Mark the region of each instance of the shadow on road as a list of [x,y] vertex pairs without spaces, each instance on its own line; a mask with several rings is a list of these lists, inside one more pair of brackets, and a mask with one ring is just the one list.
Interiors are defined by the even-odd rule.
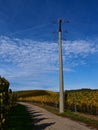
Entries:
[[55,122],[53,123],[44,123],[39,125],[35,125],[34,128],[36,130],[43,130],[48,127],[49,127],[54,124],[55,124]]
[[34,124],[40,122],[40,121],[48,119],[49,118],[34,118],[33,121]]
[[43,130],[48,127],[48,128],[52,127],[50,126],[56,123],[54,122],[49,122],[48,124],[47,119],[49,118],[42,117],[45,115],[40,111],[36,111],[32,109],[29,109],[29,112],[31,116],[34,126],[34,130]]

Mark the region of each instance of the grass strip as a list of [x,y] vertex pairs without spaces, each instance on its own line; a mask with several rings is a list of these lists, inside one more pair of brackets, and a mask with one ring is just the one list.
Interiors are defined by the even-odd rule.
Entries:
[[34,130],[33,127],[31,118],[28,112],[25,107],[25,106],[18,104],[12,109],[12,111],[10,113],[9,117],[10,117],[8,125],[8,130]]
[[69,111],[65,111],[65,112],[59,115],[66,117],[67,117],[73,120],[79,121],[87,124],[87,126],[91,126],[98,129],[98,121],[88,118],[74,112]]

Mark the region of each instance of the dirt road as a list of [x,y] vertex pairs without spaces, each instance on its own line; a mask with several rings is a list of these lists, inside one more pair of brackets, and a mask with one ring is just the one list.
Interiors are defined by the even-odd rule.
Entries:
[[26,106],[27,109],[32,117],[33,122],[35,127],[35,130],[96,130],[98,129],[91,128],[86,126],[86,124],[70,120],[71,119],[60,117],[50,112],[49,112],[46,110],[37,106],[26,103],[20,103],[25,106]]

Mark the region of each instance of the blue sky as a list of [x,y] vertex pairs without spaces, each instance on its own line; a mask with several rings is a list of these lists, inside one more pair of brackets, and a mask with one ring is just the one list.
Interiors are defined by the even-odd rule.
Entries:
[[[9,80],[10,84],[10,88],[13,90],[40,89],[46,89],[55,91],[59,91],[59,74],[58,41],[58,19],[61,18],[63,19],[62,28],[63,58],[64,74],[64,82],[65,90],[85,88],[97,89],[98,87],[98,55],[98,9],[97,4],[98,6],[98,0],[16,0],[0,0],[0,75],[5,78]],[[66,23],[66,19],[70,21],[69,23]],[[68,33],[65,32],[68,31]]]

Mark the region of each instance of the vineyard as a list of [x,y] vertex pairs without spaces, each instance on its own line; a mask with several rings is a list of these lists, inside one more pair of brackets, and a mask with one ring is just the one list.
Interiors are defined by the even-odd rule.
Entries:
[[53,106],[57,106],[58,105],[59,97],[58,93],[50,91],[40,90],[32,90],[30,91],[23,91],[17,92],[17,96],[19,101],[24,101],[28,102],[39,103]]
[[70,91],[66,91],[66,96],[67,94],[66,99],[66,106],[67,108],[72,110],[81,112],[86,113],[92,114],[94,115],[98,115],[98,90],[84,89],[80,90],[76,90]]
[[14,104],[15,102],[14,103],[15,99],[15,98],[11,90],[10,88],[9,90],[9,83],[5,78],[1,78],[0,76],[0,129],[2,130],[6,129],[7,119],[8,121],[8,115],[10,110]]
[[[65,91],[65,109],[72,110],[70,111],[75,111],[76,113],[76,111],[84,113],[92,114],[94,115],[98,115],[98,90],[84,89],[80,89],[82,90],[75,90]],[[30,91],[25,91],[17,92],[19,102],[20,101],[26,101],[36,103],[40,103],[46,105],[48,105],[59,108],[59,94],[58,92],[54,92],[42,90],[32,90]]]

